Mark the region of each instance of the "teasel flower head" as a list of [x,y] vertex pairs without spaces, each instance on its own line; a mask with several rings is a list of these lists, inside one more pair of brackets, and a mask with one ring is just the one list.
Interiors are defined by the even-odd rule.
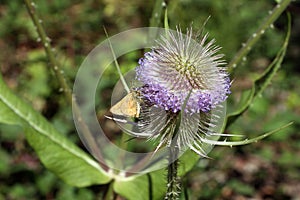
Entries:
[[[230,93],[230,80],[222,59],[223,55],[218,53],[220,47],[216,46],[214,40],[207,42],[208,38],[208,34],[204,35],[199,42],[195,42],[192,30],[188,30],[185,36],[179,28],[177,31],[168,31],[166,35],[156,41],[156,45],[139,60],[139,65],[136,69],[136,79],[142,83],[142,86],[135,88],[147,104],[161,109],[168,113],[167,120],[163,125],[156,127],[156,133],[152,134],[152,138],[160,138],[160,145],[170,143],[174,135],[164,132],[177,120],[171,120],[180,114],[182,119],[177,136],[177,147],[189,147],[199,154],[204,155],[201,145],[203,141],[204,136],[214,134],[211,128],[219,117],[211,114],[211,111],[218,108],[221,103],[225,101]],[[182,118],[183,114],[186,117]],[[165,131],[162,133],[158,132]]]

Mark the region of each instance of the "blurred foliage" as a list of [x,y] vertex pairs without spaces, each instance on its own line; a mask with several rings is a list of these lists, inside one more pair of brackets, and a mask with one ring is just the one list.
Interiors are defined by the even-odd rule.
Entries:
[[[246,146],[231,148],[217,147],[210,155],[215,160],[201,160],[193,170],[184,178],[188,193],[192,199],[246,199],[252,197],[258,199],[296,199],[300,186],[299,164],[300,145],[299,129],[300,125],[300,84],[298,63],[300,50],[299,41],[300,27],[299,2],[294,2],[289,7],[294,19],[290,46],[282,68],[266,91],[253,104],[247,112],[226,131],[232,133],[246,133],[251,136],[274,129],[290,121],[295,121],[294,125],[260,142]],[[70,108],[63,99],[57,83],[48,65],[42,45],[38,40],[36,31],[21,1],[1,0],[0,5],[0,53],[1,71],[7,84],[52,122],[54,126],[78,145],[82,146],[74,129]],[[43,25],[51,38],[58,59],[71,83],[74,79],[77,70],[86,55],[100,42],[106,39],[102,26],[107,29],[110,36],[131,28],[148,26],[155,1],[113,0],[86,1],[54,0],[52,1],[36,1],[36,8],[43,21]],[[42,166],[35,153],[29,146],[20,127],[0,124],[0,199],[95,199],[103,196],[107,186],[96,186],[85,188],[75,188],[67,185]],[[236,0],[231,1],[215,0],[168,0],[169,26],[174,29],[178,24],[183,30],[191,25],[195,30],[199,29],[207,18],[211,17],[205,27],[210,34],[210,38],[216,38],[217,44],[221,45],[228,62],[245,41],[254,31],[276,2],[269,0],[260,1]],[[233,92],[229,101],[229,110],[240,97],[241,91],[250,87],[249,82],[257,77],[276,55],[284,36],[286,19],[283,15],[266,33],[242,64],[237,69],[237,77],[233,77]],[[108,70],[106,78],[98,89],[97,108],[101,117],[108,110],[111,90],[118,78],[116,70]],[[124,72],[135,67],[142,52],[133,52],[118,59]]]

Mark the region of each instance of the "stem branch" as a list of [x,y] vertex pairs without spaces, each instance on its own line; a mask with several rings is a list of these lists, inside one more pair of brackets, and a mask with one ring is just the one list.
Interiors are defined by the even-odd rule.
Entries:
[[59,82],[61,88],[60,91],[63,91],[69,103],[72,103],[72,96],[70,87],[69,87],[65,78],[62,73],[64,73],[56,59],[50,44],[50,39],[47,35],[42,25],[42,21],[37,15],[35,9],[35,3],[30,0],[24,0],[26,7],[31,18],[37,30],[40,39],[43,45],[50,63],[50,65],[54,72]]
[[256,32],[252,34],[252,35],[234,57],[228,65],[229,70],[232,71],[238,64],[248,53],[254,45],[260,38],[264,33],[268,27],[270,27],[277,19],[286,8],[289,4],[292,1],[290,0],[282,0],[281,3],[277,4],[273,10],[271,12],[270,10],[270,15],[266,17],[262,24],[259,27]]
[[[42,25],[42,20],[38,16],[35,10],[35,3],[30,0],[24,0],[27,10],[37,30],[40,39],[43,44],[45,51],[50,63],[50,66],[53,70],[61,88],[60,91],[64,92],[67,102],[73,105],[73,111],[74,115],[77,119],[80,127],[84,133],[85,139],[90,146],[91,151],[99,160],[103,160],[101,152],[92,134],[86,124],[82,119],[80,109],[76,101],[76,97],[72,98],[72,92],[63,74],[64,73],[60,65],[57,61],[54,55],[50,42],[50,38],[48,37],[44,28]],[[102,163],[98,163],[105,169],[107,168]]]

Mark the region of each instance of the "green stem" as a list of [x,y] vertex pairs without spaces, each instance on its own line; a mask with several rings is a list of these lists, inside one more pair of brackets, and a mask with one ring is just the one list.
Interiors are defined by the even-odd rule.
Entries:
[[163,9],[166,7],[166,4],[164,0],[156,0],[152,13],[152,15],[150,21],[150,27],[159,27],[161,22],[161,17]]
[[252,35],[238,52],[228,65],[229,70],[232,71],[248,53],[254,45],[260,38],[265,32],[267,28],[269,28],[276,20],[286,8],[289,4],[292,1],[290,0],[282,0],[280,3],[275,6],[275,8],[271,11],[270,12],[269,16],[267,16],[256,32],[252,34]]
[[168,179],[167,187],[167,191],[165,199],[171,200],[175,200],[180,198],[179,197],[181,189],[180,184],[180,180],[177,174],[178,166],[179,165],[178,154],[179,153],[178,148],[173,145],[172,144],[169,148],[169,162],[167,179]]
[[69,103],[72,103],[72,95],[70,87],[68,85],[66,80],[64,76],[64,72],[61,68],[54,55],[52,48],[50,44],[50,39],[47,35],[42,25],[42,20],[38,17],[36,12],[35,9],[35,3],[30,0],[24,0],[26,7],[31,18],[37,30],[40,40],[41,41],[43,45],[50,63],[50,65],[54,72],[59,82],[60,86],[60,91],[64,93]]
[[[160,27],[161,22],[161,18],[163,10],[166,8],[166,4],[164,0],[156,0],[155,3],[152,13],[152,15],[150,21],[150,27]],[[148,34],[148,41],[152,41],[157,38],[157,34],[158,34],[157,30],[150,30]]]

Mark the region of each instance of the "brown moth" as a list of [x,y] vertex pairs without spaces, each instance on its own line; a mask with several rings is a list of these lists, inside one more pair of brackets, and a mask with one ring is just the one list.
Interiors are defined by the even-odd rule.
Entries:
[[132,92],[130,92],[123,98],[121,100],[111,107],[110,111],[112,114],[125,116],[126,117],[133,117],[138,118],[140,115],[140,105],[136,98]]

